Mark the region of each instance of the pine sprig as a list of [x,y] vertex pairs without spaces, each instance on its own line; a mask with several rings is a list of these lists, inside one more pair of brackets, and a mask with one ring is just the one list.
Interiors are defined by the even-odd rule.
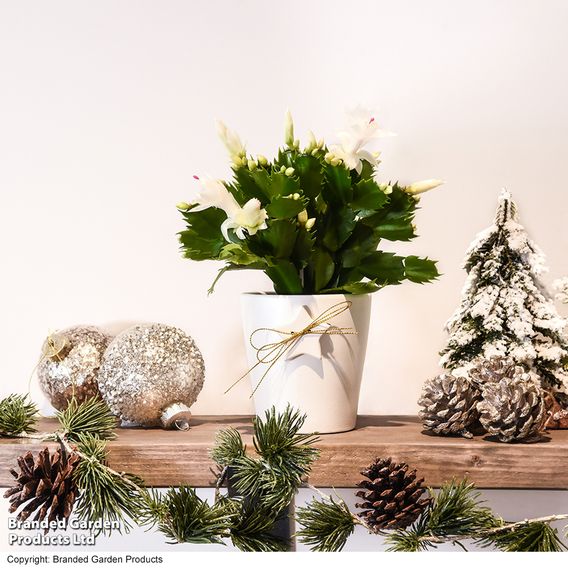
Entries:
[[[74,479],[80,491],[76,512],[81,519],[94,522],[98,520],[116,522],[128,532],[131,526],[130,520],[136,519],[144,502],[143,493],[143,481],[137,477],[129,474],[117,472],[108,467],[106,442],[90,433],[77,433],[76,437],[77,443],[77,452],[81,458],[75,470]],[[101,532],[111,532],[111,529],[102,528]]]
[[567,518],[566,514],[516,522],[506,522],[494,515],[491,509],[483,506],[480,497],[473,484],[465,480],[458,482],[454,480],[441,487],[437,495],[432,493],[432,504],[410,529],[396,531],[387,535],[386,542],[390,544],[389,551],[397,551],[410,552],[426,550],[444,543],[451,543],[465,548],[461,541],[470,540],[474,541],[485,547],[493,546],[503,551],[533,552],[531,551],[555,552],[561,551],[565,548],[559,537],[557,530],[550,526],[551,521]]
[[509,552],[561,552],[567,549],[560,539],[557,529],[551,527],[548,522],[538,521],[528,521],[526,522],[516,523],[507,525],[500,529],[488,533],[479,541],[485,546],[494,546],[502,551]]
[[233,428],[220,431],[216,439],[216,444],[211,453],[212,458],[221,466],[225,468],[230,467],[231,477],[235,490],[242,496],[267,508],[272,508],[278,511],[285,509],[292,500],[304,477],[309,474],[312,464],[318,457],[319,451],[311,445],[319,439],[315,434],[299,434],[306,417],[288,405],[284,412],[278,414],[274,406],[266,412],[264,418],[257,417],[253,418],[253,445],[260,458],[253,458],[246,455],[246,447],[239,432]]
[[276,510],[282,510],[288,506],[301,483],[301,477],[296,471],[272,466],[262,459],[254,459],[247,456],[243,456],[234,462],[232,469],[232,479],[236,490],[239,494],[250,498]]
[[114,431],[117,425],[117,420],[110,410],[106,402],[98,398],[92,397],[79,404],[76,399],[72,398],[65,410],[57,412],[56,415],[61,427],[61,433],[67,440],[72,441],[79,440],[81,434],[89,434],[104,440],[112,439],[117,436]]
[[229,526],[235,514],[234,510],[221,501],[212,506],[198,496],[194,488],[186,486],[171,488],[163,495],[156,492],[147,493],[144,505],[145,512],[141,520],[147,524],[154,525],[169,539],[171,543],[218,544],[222,543],[222,539],[229,537]]
[[239,432],[233,428],[228,428],[219,431],[216,436],[214,446],[210,453],[211,458],[219,465],[223,467],[229,466],[245,455],[246,447]]
[[296,533],[301,541],[310,546],[312,550],[319,552],[337,552],[342,550],[354,530],[357,521],[344,501],[340,499],[336,501],[331,497],[323,502],[314,498],[308,506],[297,508],[296,519],[302,528]]
[[319,451],[312,446],[320,439],[316,434],[299,433],[307,417],[288,405],[283,413],[277,414],[275,406],[265,412],[264,420],[259,417],[253,418],[254,436],[254,446],[256,450],[269,464],[274,466],[293,469],[297,471],[300,476],[308,473],[312,464],[319,455]]
[[405,530],[396,531],[387,535],[386,542],[390,544],[389,551],[419,551],[434,547],[443,542],[458,542],[463,539],[468,539],[480,532],[500,526],[503,522],[497,518],[489,508],[484,506],[479,493],[475,488],[474,484],[465,479],[460,481],[453,480],[443,485],[437,493],[429,490],[432,502],[413,526]]
[[430,541],[424,540],[427,533],[420,519],[411,528],[398,530],[387,535],[385,539],[385,542],[390,545],[387,550],[390,552],[418,552],[425,551],[430,547],[436,546]]
[[224,500],[226,507],[233,512],[230,525],[230,538],[233,545],[240,550],[246,552],[282,552],[288,550],[289,543],[272,532],[279,515],[274,513],[274,509],[253,503],[247,499],[233,499]]
[[21,395],[13,394],[0,401],[0,436],[18,436],[22,434],[28,434],[36,431],[35,426],[38,416],[38,407],[29,399],[28,395]]
[[493,528],[501,524],[501,520],[494,516],[490,508],[483,506],[480,493],[475,489],[475,485],[464,478],[460,481],[453,480],[443,485],[437,494],[430,490],[432,501],[430,507],[425,511],[426,531],[433,536],[442,537],[449,535],[468,535],[483,530]]

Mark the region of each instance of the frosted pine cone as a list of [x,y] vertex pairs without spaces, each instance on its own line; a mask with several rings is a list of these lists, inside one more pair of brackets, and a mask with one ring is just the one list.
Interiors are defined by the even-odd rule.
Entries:
[[478,405],[481,423],[488,434],[496,436],[502,442],[522,441],[526,442],[535,441],[539,439],[544,428],[545,421],[547,416],[545,406],[544,392],[536,379],[530,378],[523,371],[518,373],[512,378],[506,378],[494,383],[486,383],[482,389],[482,400]]
[[425,428],[439,435],[458,435],[468,438],[472,437],[471,431],[478,422],[478,415],[477,404],[481,398],[478,388],[466,378],[449,374],[441,374],[425,383],[418,404],[422,407],[419,414]]
[[524,368],[508,357],[495,356],[488,359],[480,359],[476,365],[470,369],[468,374],[470,379],[481,388],[484,384],[492,382],[493,383],[498,382],[504,379],[509,379],[523,375],[523,379],[530,379],[530,375],[526,373]]

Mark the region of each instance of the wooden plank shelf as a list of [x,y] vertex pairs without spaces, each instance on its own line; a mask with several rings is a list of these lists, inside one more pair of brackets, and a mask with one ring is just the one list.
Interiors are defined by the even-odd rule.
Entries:
[[[418,470],[428,485],[435,487],[452,478],[466,476],[482,488],[568,489],[568,431],[550,431],[543,442],[534,444],[502,444],[478,437],[472,440],[431,436],[424,433],[417,418],[409,416],[360,416],[355,430],[345,433],[322,435],[317,447],[321,449],[321,456],[314,466],[309,482],[319,487],[353,487],[361,478],[359,470],[379,456],[390,456],[397,460],[405,461]],[[230,426],[236,427],[243,435],[250,448],[252,426],[250,416],[197,416],[192,418],[192,428],[187,432],[137,429],[119,429],[117,438],[109,443],[109,462],[114,469],[140,475],[151,486],[168,486],[186,484],[198,487],[211,487],[214,483],[213,464],[208,455],[218,429]],[[13,481],[8,471],[16,462],[16,457],[28,450],[35,452],[47,444],[38,440],[0,438],[0,486],[5,486]],[[57,426],[54,419],[41,419],[39,431],[54,431]]]

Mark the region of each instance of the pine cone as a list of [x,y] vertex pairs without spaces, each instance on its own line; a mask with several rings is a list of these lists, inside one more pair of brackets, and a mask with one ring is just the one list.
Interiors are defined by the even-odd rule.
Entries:
[[63,519],[67,520],[72,511],[75,499],[78,491],[73,479],[74,470],[79,460],[76,454],[69,455],[64,451],[58,449],[51,453],[47,447],[34,458],[29,450],[25,455],[18,458],[19,473],[14,469],[9,470],[16,480],[16,484],[5,492],[4,497],[10,498],[10,513],[16,512],[21,506],[25,505],[16,516],[20,521],[24,521],[36,510],[33,520],[41,521],[47,517],[49,522]]
[[419,414],[425,428],[439,435],[460,435],[467,438],[473,437],[471,431],[478,423],[478,415],[477,404],[480,399],[479,389],[466,378],[449,374],[443,374],[427,381],[424,385],[421,397],[417,403],[422,407]]
[[482,389],[482,400],[478,405],[481,423],[488,434],[496,436],[501,442],[526,441],[535,441],[540,438],[547,416],[545,407],[544,394],[537,380],[532,378],[521,370],[512,378],[504,378],[495,383],[486,383]]
[[513,359],[507,357],[495,356],[488,359],[480,359],[476,365],[470,369],[468,374],[471,381],[475,383],[480,388],[485,384],[490,382],[495,383],[505,379],[510,379],[523,373],[525,379],[530,379],[530,375],[526,373],[524,368],[516,363]]
[[420,515],[430,502],[429,498],[422,498],[426,490],[422,485],[424,479],[416,479],[416,470],[408,471],[409,466],[404,463],[393,463],[390,458],[384,459],[377,458],[375,462],[361,472],[368,480],[361,481],[357,485],[365,490],[356,492],[356,496],[363,499],[363,503],[355,503],[357,508],[367,509],[359,514],[375,532],[385,529],[395,529],[404,528],[412,524]]
[[547,414],[548,416],[545,425],[545,429],[568,429],[568,396],[565,392],[551,391],[545,392],[545,402]]

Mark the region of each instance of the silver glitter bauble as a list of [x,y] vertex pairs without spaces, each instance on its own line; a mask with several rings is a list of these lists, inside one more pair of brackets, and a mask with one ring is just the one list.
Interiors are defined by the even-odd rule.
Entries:
[[189,422],[189,408],[195,401],[203,386],[204,378],[204,363],[200,352],[192,338],[179,329],[171,326],[160,324],[143,324],[132,327],[118,335],[111,343],[105,353],[99,376],[99,387],[103,397],[113,412],[123,420],[145,426],[161,426],[167,428],[187,429]]
[[80,402],[99,394],[98,384],[97,380],[103,354],[112,339],[111,335],[94,326],[73,326],[50,335],[44,343],[37,373],[41,389],[56,409],[61,410],[66,408],[70,399],[74,396]]

